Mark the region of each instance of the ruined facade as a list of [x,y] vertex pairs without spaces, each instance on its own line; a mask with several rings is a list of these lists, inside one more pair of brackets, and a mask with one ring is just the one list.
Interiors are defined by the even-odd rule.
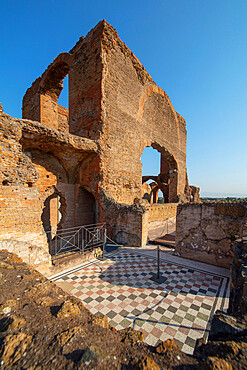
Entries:
[[[186,168],[186,133],[185,120],[175,111],[167,94],[159,88],[135,56],[120,39],[114,29],[103,20],[74,46],[69,53],[61,53],[27,91],[23,99],[23,120],[13,118],[1,112],[2,135],[1,184],[2,210],[3,214],[0,238],[5,239],[13,238],[43,247],[46,245],[46,232],[56,233],[57,228],[68,228],[93,223],[106,222],[109,236],[121,243],[141,246],[146,244],[148,231],[152,222],[162,222],[167,218],[175,216],[178,201],[191,201],[191,188],[188,183]],[[161,153],[160,174],[155,180],[152,202],[147,201],[142,186],[150,187],[142,176],[141,154],[146,146],[151,146]],[[69,109],[62,107],[57,103],[63,87],[63,79],[69,75]],[[157,193],[159,189],[163,192],[166,205],[149,204],[157,202]]]

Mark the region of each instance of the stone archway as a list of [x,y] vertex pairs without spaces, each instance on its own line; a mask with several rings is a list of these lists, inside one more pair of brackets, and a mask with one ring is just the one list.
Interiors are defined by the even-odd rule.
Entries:
[[58,100],[63,87],[63,80],[69,73],[71,65],[74,57],[68,53],[61,53],[48,67],[41,77],[34,82],[32,86],[27,91],[23,99],[23,118],[32,119],[54,129],[64,132],[69,132],[69,109],[66,108],[58,104]]
[[157,203],[158,192],[159,190],[163,193],[164,203],[175,203],[178,201],[177,186],[178,178],[177,174],[178,172],[178,168],[177,163],[173,155],[166,149],[155,143],[152,143],[150,146],[155,149],[161,154],[160,163],[160,173],[156,176],[152,175],[148,175],[142,176],[142,188],[143,190],[149,180],[153,180],[153,184],[149,184],[151,192],[148,196],[146,192],[145,198],[149,200],[150,203]]

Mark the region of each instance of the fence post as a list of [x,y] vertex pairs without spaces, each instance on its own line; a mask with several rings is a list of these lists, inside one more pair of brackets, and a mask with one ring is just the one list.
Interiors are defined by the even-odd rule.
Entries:
[[103,241],[103,252],[102,259],[104,259],[104,255],[106,242],[106,228],[104,224],[104,228]]
[[165,282],[166,278],[162,276],[160,276],[160,248],[158,244],[157,249],[157,274],[153,273],[152,272],[151,277],[150,279],[156,283],[159,284],[161,284]]
[[85,235],[84,237],[85,233],[85,230],[83,226],[81,229],[81,248],[82,252],[84,252],[85,246]]
[[160,276],[160,249],[158,244],[157,249],[157,280],[159,280]]

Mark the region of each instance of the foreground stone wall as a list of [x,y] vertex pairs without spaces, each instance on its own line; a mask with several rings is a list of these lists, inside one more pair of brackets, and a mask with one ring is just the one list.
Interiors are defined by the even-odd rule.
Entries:
[[236,236],[240,235],[244,215],[246,211],[246,207],[245,203],[228,204],[224,203],[206,203],[202,204],[191,204],[179,205],[177,211],[176,236],[176,246],[175,251],[182,257],[191,259],[224,267],[229,268],[234,256],[233,247],[233,242]]
[[228,313],[237,317],[244,317],[247,313],[247,234],[240,239],[235,242],[234,249],[234,257],[233,262],[231,265],[231,276],[232,278],[231,283],[230,302],[228,310]]

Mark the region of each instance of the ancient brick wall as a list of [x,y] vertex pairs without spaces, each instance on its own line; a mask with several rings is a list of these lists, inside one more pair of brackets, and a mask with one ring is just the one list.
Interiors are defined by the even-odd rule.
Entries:
[[[92,30],[88,34],[86,38],[82,38],[69,53],[61,53],[27,92],[23,102],[24,117],[32,118],[33,113],[27,114],[27,108],[31,99],[35,98],[31,94],[35,95],[40,94],[40,122],[54,128],[59,128],[59,110],[56,103],[62,87],[62,78],[69,72],[69,129],[72,134],[95,139],[99,139],[100,152],[99,163],[101,177],[100,186],[104,192],[108,193],[117,201],[132,205],[135,197],[141,197],[141,177],[142,167],[140,158],[145,147],[151,145],[162,153],[162,161],[172,162],[170,173],[169,201],[176,202],[178,197],[183,197],[186,183],[186,134],[185,121],[174,109],[167,94],[157,86],[136,57],[120,39],[114,29],[103,20]],[[93,182],[95,176],[92,172]]]
[[96,211],[97,213],[96,205],[96,201],[93,195],[80,186],[78,185],[76,186],[75,199],[75,226],[88,225],[94,224],[97,223],[97,218]]
[[40,199],[40,194],[36,188],[29,188],[21,184],[16,185],[0,186],[0,239],[12,239],[21,240],[39,246],[44,246],[46,243],[46,238],[42,226],[41,218],[42,206]]
[[245,204],[239,203],[233,204],[217,203],[213,204],[207,203],[202,204],[191,204],[179,205],[177,211],[176,236],[176,246],[175,251],[182,257],[191,259],[215,265],[229,268],[230,264],[233,260],[234,252],[233,242],[236,236],[240,235],[243,219],[246,209]]
[[101,202],[98,203],[98,222],[105,222],[107,226],[107,232],[110,237],[114,240],[121,244],[128,245],[136,246],[138,247],[146,245],[147,241],[148,231],[148,209],[146,206],[146,202],[144,202],[140,199],[136,199],[134,205],[128,205],[121,203],[116,202],[114,199],[101,192]]
[[40,98],[40,122],[45,125],[57,130],[58,128],[58,106],[56,102],[48,95],[41,95]]
[[26,92],[23,98],[22,107],[22,118],[40,122],[40,105],[41,107],[40,98],[40,87],[41,77],[37,78],[32,84],[32,85]]
[[[28,129],[28,137],[24,137],[23,148],[33,153],[34,149],[42,152],[38,159],[30,155],[39,179],[37,183],[43,199],[45,195],[53,197],[46,201],[46,219],[52,215],[52,220],[56,219],[52,212],[53,207],[60,207],[60,227],[69,227],[90,221],[106,222],[111,236],[129,244],[144,245],[147,239],[148,223],[153,222],[153,218],[166,219],[168,209],[160,208],[159,215],[154,216],[154,211],[149,212],[151,220],[147,219],[148,210],[140,203],[137,213],[135,201],[142,198],[142,165],[140,159],[145,147],[150,145],[161,153],[161,171],[165,172],[162,182],[169,186],[167,197],[168,201],[173,203],[186,198],[185,189],[187,185],[186,162],[186,127],[184,119],[176,112],[167,94],[157,86],[140,62],[121,40],[114,29],[106,21],[102,21],[84,37],[82,37],[69,53],[61,53],[27,91],[23,99],[23,118],[39,121],[43,126],[47,126],[46,136],[37,130],[33,133]],[[63,79],[69,74],[69,110],[57,104],[63,85]],[[87,153],[88,143],[84,145],[85,149],[84,155],[75,151],[82,138],[96,141],[97,151]],[[68,140],[69,152],[56,137],[64,136]],[[42,154],[48,152],[50,156],[45,155],[42,163]],[[89,192],[87,202],[84,192]],[[86,208],[91,208],[87,213]],[[55,193],[51,194],[52,188]]]
[[46,270],[50,264],[50,257],[47,242],[47,238],[45,234],[41,218],[43,206],[40,195],[36,187],[29,188],[23,184],[16,184],[14,185],[0,186],[0,249],[6,249],[19,255],[24,261],[33,265],[41,271],[46,271]]
[[186,133],[185,122],[175,111],[166,93],[156,85],[139,61],[119,38],[115,31],[111,26],[104,24],[102,40],[103,49],[102,51],[103,69],[102,92],[102,105],[103,133],[100,142],[104,155],[101,159],[103,175],[102,186],[106,191],[110,191],[113,198],[117,201],[132,204],[135,197],[141,197],[142,169],[140,158],[145,147],[151,145],[165,156],[166,154],[173,157],[177,165],[177,187],[174,201],[177,201],[177,194],[184,194],[186,171]]
[[[93,193],[99,205],[99,220],[103,221],[108,220],[109,228],[114,227],[115,219],[108,217],[108,209],[104,206],[101,194],[109,198],[113,198],[115,202],[133,205],[134,199],[142,197],[141,191],[142,181],[142,166],[140,158],[145,147],[151,145],[162,153],[162,161],[173,162],[171,181],[175,184],[170,187],[170,199],[176,202],[179,195],[183,196],[186,182],[186,131],[184,119],[176,113],[166,93],[156,85],[138,60],[120,39],[113,28],[104,21],[98,25],[70,51],[74,56],[69,73],[70,89],[69,93],[70,109],[70,132],[76,135],[99,139],[100,154],[91,165],[95,170],[88,168],[80,170],[80,182],[85,188]],[[119,228],[128,228],[131,235],[133,225],[122,223]],[[168,217],[163,214],[160,218],[164,219]],[[85,177],[90,178],[88,182]]]
[[167,203],[169,204],[153,204],[149,206],[148,207],[148,217],[149,223],[163,221],[169,218],[175,217],[177,212],[177,208],[178,204],[177,203],[173,204],[171,203]]
[[69,102],[70,120],[69,127],[70,133],[77,135],[94,139],[98,139],[100,135],[102,128],[101,106],[102,102],[102,95],[101,91],[102,87],[102,73],[101,38],[103,25],[101,23],[89,32],[86,38],[80,40],[70,52],[74,54],[73,62],[70,68],[69,75]]
[[[97,148],[93,143],[84,139],[67,137],[63,135],[59,137],[56,133],[40,124],[23,120],[17,120],[3,113],[0,117],[1,127],[1,149],[3,154],[1,158],[1,196],[0,211],[1,215],[0,228],[1,247],[17,252],[24,260],[32,264],[40,263],[40,271],[50,260],[48,244],[45,231],[51,231],[53,236],[58,228],[67,228],[96,222],[95,199],[92,194],[87,193],[86,188],[97,194],[97,183],[92,181],[91,172],[99,169],[96,152]],[[101,194],[103,201],[99,202],[98,222],[106,221],[109,231],[108,235],[112,236],[118,242],[140,246],[145,244],[147,239],[147,222],[142,207],[120,205]],[[71,140],[74,147],[67,143]],[[38,253],[41,259],[36,259]]]
[[[33,264],[40,270],[49,265],[50,258],[46,232],[51,231],[54,235],[59,227],[70,227],[75,226],[76,216],[76,179],[79,168],[84,159],[97,154],[97,146],[94,142],[79,138],[75,139],[65,133],[61,134],[38,123],[13,118],[0,111],[0,148],[1,152],[0,163],[0,249],[7,249],[16,252],[27,262]],[[88,221],[90,224],[92,218],[88,217]]]
[[114,238],[118,243],[131,246],[144,246],[147,244],[148,228],[148,217],[147,213],[138,212],[134,212],[131,208],[128,212],[124,213],[125,212],[120,212],[116,220],[115,229],[115,233]]
[[[41,215],[42,211],[42,205],[39,190],[34,185],[38,178],[38,174],[29,157],[24,154],[20,142],[22,134],[22,126],[19,120],[15,120],[2,112],[0,114],[0,148],[1,152],[0,161],[0,238],[0,248],[5,248],[7,241],[10,249],[16,247],[17,249],[18,242],[24,243],[23,251],[25,256],[29,256],[27,262],[34,252],[31,248],[34,244],[37,248],[44,247],[44,254],[48,252],[45,233],[42,227]],[[16,240],[15,246],[10,242]]]
[[66,108],[60,105],[58,105],[58,130],[61,132],[69,133],[69,110]]

